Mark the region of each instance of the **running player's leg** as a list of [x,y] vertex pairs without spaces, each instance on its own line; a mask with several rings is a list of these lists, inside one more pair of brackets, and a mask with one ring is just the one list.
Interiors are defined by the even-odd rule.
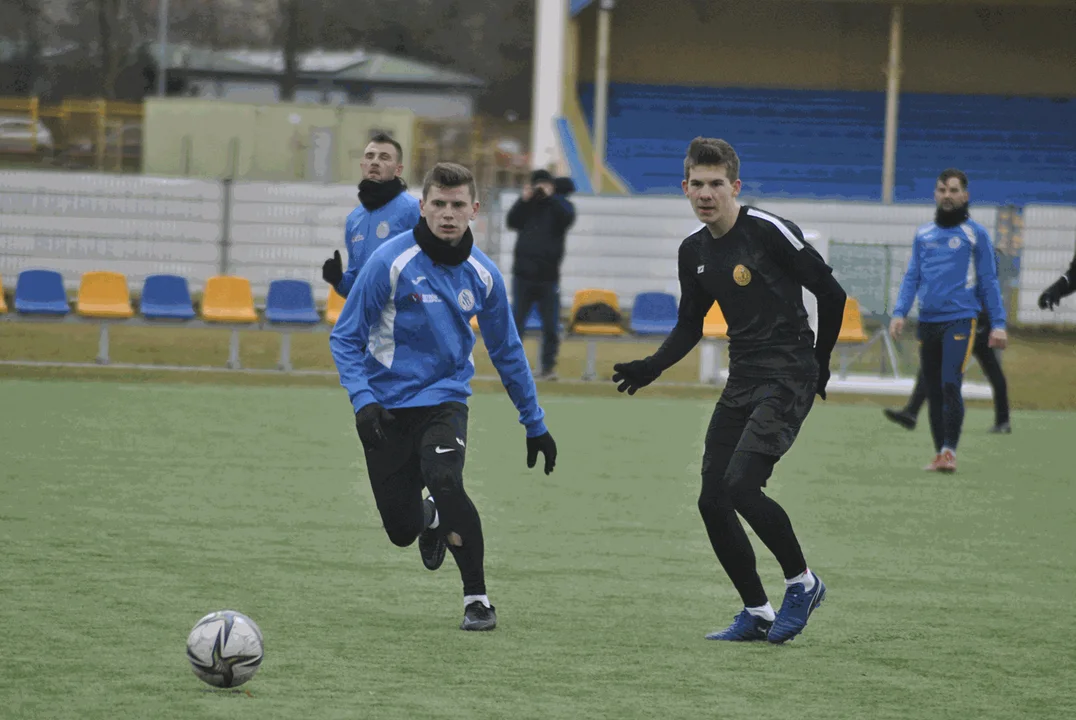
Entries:
[[422,494],[422,483],[412,421],[415,414],[413,410],[393,411],[397,420],[383,427],[387,442],[375,449],[363,446],[371,488],[385,530],[391,542],[400,547],[407,547],[413,543],[425,527]]
[[[926,385],[928,397],[928,409],[931,431],[934,447],[934,456],[935,464],[940,457],[944,439],[944,396],[942,382],[943,345],[942,341],[944,326],[936,323],[925,323],[921,322],[918,329],[920,346],[920,366]],[[929,465],[927,469],[938,469]]]
[[999,353],[993,348],[989,347],[989,327],[979,326],[975,335],[975,343],[973,349],[973,354],[987,378],[992,388],[995,421],[991,432],[1000,433],[1011,433],[1010,418],[1010,410],[1007,389],[1007,381],[1001,365]]
[[726,479],[735,508],[744,518],[781,565],[786,585],[785,597],[775,622],[768,635],[770,642],[785,642],[801,632],[814,609],[822,602],[826,592],[824,583],[809,569],[791,522],[783,507],[763,492],[775,464],[791,447],[813,404],[816,384],[813,380],[788,380],[759,383],[755,388],[753,407],[740,442],[727,468]]
[[749,397],[749,387],[730,379],[715,409],[707,430],[702,467],[702,485],[698,502],[698,507],[715,554],[743,601],[744,609],[727,629],[707,635],[708,639],[740,641],[763,640],[775,616],[757,572],[754,549],[736,513],[727,483],[727,468],[742,434],[747,416],[743,404]]
[[466,449],[468,409],[463,403],[451,402],[435,407],[424,423],[419,441],[419,453],[423,478],[437,509],[436,530],[445,541],[459,569],[463,586],[465,614],[462,629],[487,630],[496,626],[496,616],[487,596],[484,574],[484,541],[479,513],[463,488],[463,473]]
[[940,469],[947,472],[955,471],[955,456],[961,433],[965,410],[962,395],[962,382],[964,373],[974,345],[975,319],[952,321],[946,324],[942,338],[942,347],[941,380],[944,406],[943,419],[943,435],[941,452],[943,459]]

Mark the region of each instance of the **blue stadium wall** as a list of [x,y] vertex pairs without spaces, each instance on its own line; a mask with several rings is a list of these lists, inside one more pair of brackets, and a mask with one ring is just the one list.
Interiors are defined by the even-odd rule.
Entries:
[[[697,135],[724,137],[738,148],[747,193],[773,196],[880,200],[884,133],[885,79],[889,10],[886,5],[815,2],[699,3],[683,0],[657,4],[636,0],[619,0],[613,14],[608,127],[608,163],[636,193],[679,193],[684,148]],[[906,6],[905,15],[895,197],[901,201],[929,200],[937,172],[952,165],[968,171],[975,201],[1020,204],[1033,201],[1076,204],[1076,46],[1068,29],[1076,27],[1076,6],[998,7]],[[593,68],[595,9],[591,6],[575,17],[579,27],[579,98],[589,126],[593,128]]]

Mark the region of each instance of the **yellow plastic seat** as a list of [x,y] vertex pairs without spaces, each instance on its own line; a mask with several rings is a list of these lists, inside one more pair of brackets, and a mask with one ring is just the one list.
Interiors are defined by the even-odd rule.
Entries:
[[208,322],[239,323],[255,323],[258,319],[254,305],[251,287],[248,279],[234,276],[215,276],[207,279],[201,305],[201,317]]
[[703,330],[703,338],[728,339],[728,327],[722,311],[718,303],[714,302],[704,319]]
[[133,317],[134,311],[131,303],[127,280],[123,274],[109,271],[92,271],[82,274],[77,300],[77,312],[80,316],[94,318],[109,318],[120,319]]
[[330,288],[329,294],[326,305],[325,319],[328,324],[335,325],[337,321],[345,303],[345,299],[334,289]]
[[604,323],[582,322],[577,319],[577,314],[582,307],[600,303],[607,305],[620,313],[619,301],[615,292],[607,289],[581,289],[576,292],[573,299],[573,304],[570,312],[571,332],[578,335],[611,336],[617,336],[625,334],[624,328],[615,323]]
[[842,325],[838,339],[838,343],[854,344],[867,342],[869,338],[864,329],[860,305],[854,297],[848,297],[844,308]]
[[4,295],[3,288],[2,277],[0,277],[0,313],[4,313],[8,312],[8,309]]

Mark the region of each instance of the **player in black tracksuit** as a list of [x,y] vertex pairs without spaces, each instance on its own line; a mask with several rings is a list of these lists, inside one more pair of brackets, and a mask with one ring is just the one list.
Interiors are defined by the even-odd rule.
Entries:
[[[615,365],[613,381],[630,394],[654,381],[661,373],[684,357],[701,340],[704,316],[717,300],[728,324],[730,362],[728,379],[706,432],[699,506],[714,552],[740,594],[745,608],[726,630],[706,636],[718,640],[785,642],[800,633],[825,594],[825,585],[807,565],[787,513],[762,491],[777,461],[790,449],[817,394],[825,400],[831,352],[839,335],[846,295],[819,254],[805,241],[799,228],[789,221],[737,202],[739,161],[733,148],[722,140],[696,138],[687,151],[683,188],[704,227],[681,243],[678,261],[681,295],[676,326],[655,354],[645,359]],[[780,563],[787,582],[781,611],[774,613],[757,572],[754,550],[736,514],[741,515]],[[803,287],[818,299],[818,338],[816,343],[802,299]]]

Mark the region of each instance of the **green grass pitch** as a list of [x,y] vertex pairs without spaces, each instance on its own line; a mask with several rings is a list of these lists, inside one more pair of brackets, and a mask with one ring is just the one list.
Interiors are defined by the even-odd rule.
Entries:
[[[553,476],[526,470],[524,433],[504,393],[473,397],[466,485],[482,516],[487,545],[487,582],[501,625],[493,634],[458,631],[462,610],[460,579],[450,557],[436,574],[422,569],[416,546],[402,550],[388,543],[373,505],[345,394],[339,389],[6,380],[0,388],[0,717],[65,719],[184,718],[616,719],[649,718],[999,719],[1076,717],[1076,659],[1071,638],[1076,582],[1076,491],[1072,470],[1073,413],[1017,411],[1012,436],[988,436],[989,410],[969,410],[955,477],[921,473],[930,451],[926,427],[911,434],[886,423],[876,408],[817,404],[793,450],[778,466],[769,491],[791,515],[810,564],[826,581],[830,594],[802,636],[786,647],[705,642],[704,633],[726,626],[740,605],[709,547],[696,505],[702,436],[717,390],[695,400],[550,396],[542,399],[561,454]],[[186,634],[201,615],[225,607],[250,614],[265,633],[266,659],[256,677],[239,692],[213,691],[194,676],[183,653]],[[776,606],[782,597],[779,567],[757,542],[762,576]]]

